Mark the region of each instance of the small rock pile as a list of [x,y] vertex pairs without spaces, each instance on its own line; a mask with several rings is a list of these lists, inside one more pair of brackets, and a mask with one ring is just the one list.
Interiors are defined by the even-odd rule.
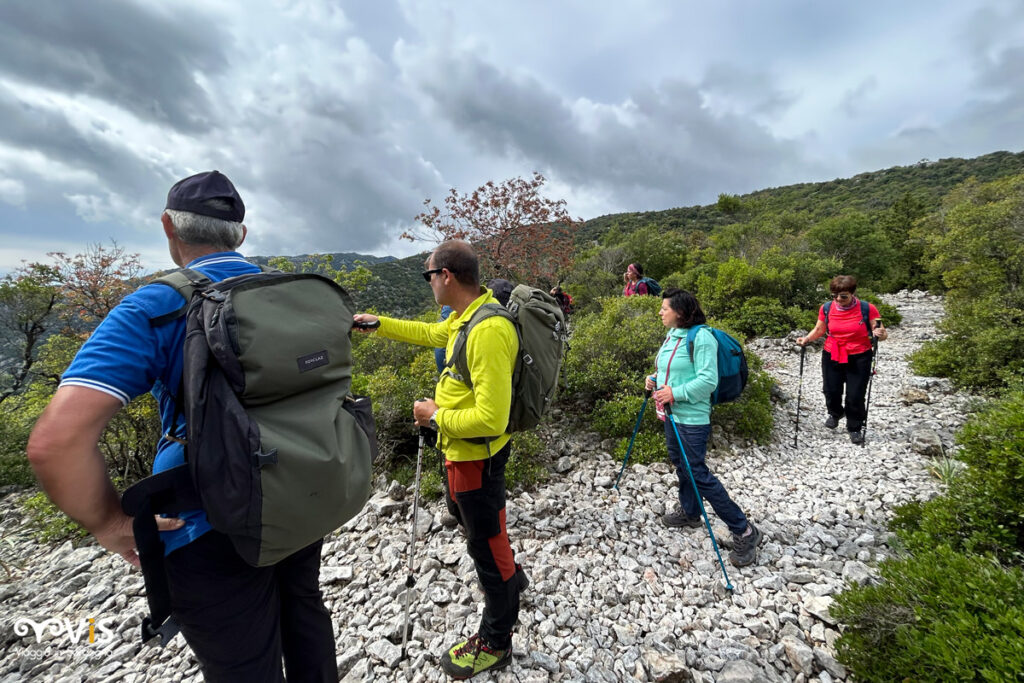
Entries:
[[[777,381],[774,434],[769,446],[717,434],[708,462],[734,498],[766,534],[756,564],[742,569],[726,566],[734,591],[727,591],[707,530],[664,528],[657,519],[676,501],[676,475],[667,463],[630,467],[616,492],[611,486],[619,466],[597,434],[552,433],[552,479],[544,486],[508,497],[508,527],[517,556],[530,576],[513,645],[512,667],[481,679],[506,682],[655,680],[725,683],[843,681],[848,674],[833,656],[840,629],[828,608],[845,585],[873,582],[877,563],[891,553],[886,523],[896,505],[937,495],[939,484],[928,474],[929,456],[953,452],[953,435],[965,417],[968,399],[942,380],[912,376],[904,356],[935,334],[942,300],[916,291],[890,296],[905,320],[881,346],[872,393],[865,448],[851,444],[842,429],[825,429],[818,352],[808,349],[805,362],[798,447],[793,442],[799,379],[799,350],[790,339],[754,341],[750,346]],[[405,658],[401,650],[411,499],[405,487],[381,481],[365,511],[325,542],[321,583],[336,630],[339,673],[347,681],[443,681],[438,655],[475,630],[483,600],[459,530],[441,525],[444,507],[434,502],[420,509],[411,633]],[[179,636],[166,648],[139,648],[138,626],[145,612],[142,579],[123,562],[93,546],[39,546],[24,528],[15,495],[0,501],[0,544],[6,577],[0,573],[0,681],[199,681],[195,660]],[[41,620],[66,617],[72,629],[96,619],[96,642],[70,642],[67,630],[48,629],[39,637],[19,619]],[[709,510],[716,538],[725,549],[731,544],[728,530]]]

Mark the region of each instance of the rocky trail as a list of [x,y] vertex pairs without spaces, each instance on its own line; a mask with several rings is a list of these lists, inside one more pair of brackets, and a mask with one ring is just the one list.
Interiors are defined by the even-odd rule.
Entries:
[[[725,564],[735,590],[727,591],[706,529],[667,529],[658,518],[676,499],[676,478],[668,463],[629,468],[617,492],[611,486],[620,465],[596,434],[552,433],[554,476],[534,492],[509,494],[508,530],[518,558],[530,576],[513,645],[514,663],[504,671],[476,679],[504,682],[661,680],[725,683],[843,681],[847,673],[834,657],[839,628],[828,612],[833,598],[848,583],[872,582],[877,563],[891,553],[886,523],[896,505],[938,493],[930,455],[949,451],[971,398],[954,392],[947,381],[913,376],[904,357],[933,335],[942,311],[941,299],[914,291],[888,297],[905,318],[880,347],[864,448],[851,444],[842,428],[825,429],[818,351],[806,351],[799,448],[792,447],[800,354],[791,340],[755,340],[747,350],[758,354],[778,383],[774,404],[776,425],[771,444],[763,447],[714,435],[709,464],[741,507],[765,534],[755,565],[740,569]],[[16,494],[0,499],[0,681],[202,681],[190,652],[179,636],[163,649],[139,646],[138,627],[145,610],[141,576],[94,545],[49,547],[38,544],[24,526]],[[325,543],[321,583],[335,623],[339,669],[345,681],[446,681],[437,663],[440,652],[474,631],[482,598],[460,533],[440,525],[443,503],[431,503],[421,512],[412,629],[406,660],[400,650],[411,505],[405,488],[396,484],[378,491],[362,513]],[[65,619],[70,629],[51,628],[38,639],[23,620]],[[90,619],[105,627],[91,644],[79,628]],[[709,510],[717,539],[727,546],[730,534]]]

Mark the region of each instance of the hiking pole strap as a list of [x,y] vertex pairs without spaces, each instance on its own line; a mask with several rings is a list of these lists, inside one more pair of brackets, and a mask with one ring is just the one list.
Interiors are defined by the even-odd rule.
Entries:
[[630,456],[636,436],[640,427],[646,406],[651,395],[651,391],[645,391],[645,397],[632,434],[629,445],[617,478],[613,488],[617,490]]
[[680,449],[681,459],[685,465],[699,505],[710,537],[726,583],[726,589],[732,591],[733,587],[729,578],[703,502],[702,496],[698,488],[684,447],[676,424],[672,415],[671,408],[671,404],[667,403],[663,406],[666,414],[666,420],[671,422],[673,430]]
[[155,518],[151,507],[147,501],[141,508],[133,523],[133,530],[143,575],[150,615],[143,619],[141,627],[142,644],[150,643],[153,638],[159,637],[159,646],[165,646],[180,629],[171,616],[171,601],[169,584],[164,563],[164,545],[160,538]]
[[155,514],[173,514],[202,508],[186,465],[181,465],[144,479],[125,491],[121,502],[123,511],[133,518],[133,531],[143,576],[150,615],[143,619],[141,630],[143,644],[149,643],[153,638],[159,637],[159,646],[165,646],[180,629],[171,616],[171,597],[164,559],[165,548],[156,523]]

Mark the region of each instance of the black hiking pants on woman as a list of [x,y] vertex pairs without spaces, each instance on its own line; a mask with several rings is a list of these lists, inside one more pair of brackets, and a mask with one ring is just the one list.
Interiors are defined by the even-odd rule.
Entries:
[[479,635],[490,645],[500,650],[510,647],[513,628],[518,618],[520,603],[520,581],[516,574],[516,566],[506,527],[506,493],[505,468],[511,447],[510,442],[488,459],[473,461],[446,461],[450,512],[465,526],[469,554],[473,560],[485,597],[485,607],[479,627]]
[[[872,351],[849,355],[847,364],[833,361],[828,351],[823,351],[822,360],[823,388],[828,414],[838,419],[846,416],[846,427],[849,432],[860,431],[863,427],[866,417],[865,399],[868,382],[871,375]],[[844,386],[845,384],[845,407],[843,399]]]

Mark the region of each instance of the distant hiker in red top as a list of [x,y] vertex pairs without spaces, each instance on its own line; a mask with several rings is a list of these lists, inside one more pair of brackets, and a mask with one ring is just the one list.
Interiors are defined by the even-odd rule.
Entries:
[[627,297],[635,295],[646,295],[651,293],[647,284],[644,280],[642,265],[635,263],[630,263],[624,275],[625,286],[623,292],[623,296]]
[[[872,365],[873,340],[887,340],[887,330],[883,327],[878,310],[874,305],[856,298],[857,279],[852,276],[841,275],[832,279],[829,285],[833,300],[820,307],[818,323],[807,336],[797,338],[796,343],[803,346],[827,334],[822,356],[823,389],[828,413],[825,426],[833,430],[842,417],[846,416],[846,425],[851,441],[858,445],[865,439],[862,431],[866,415],[865,396]],[[845,407],[843,401],[844,383],[846,392]]]

